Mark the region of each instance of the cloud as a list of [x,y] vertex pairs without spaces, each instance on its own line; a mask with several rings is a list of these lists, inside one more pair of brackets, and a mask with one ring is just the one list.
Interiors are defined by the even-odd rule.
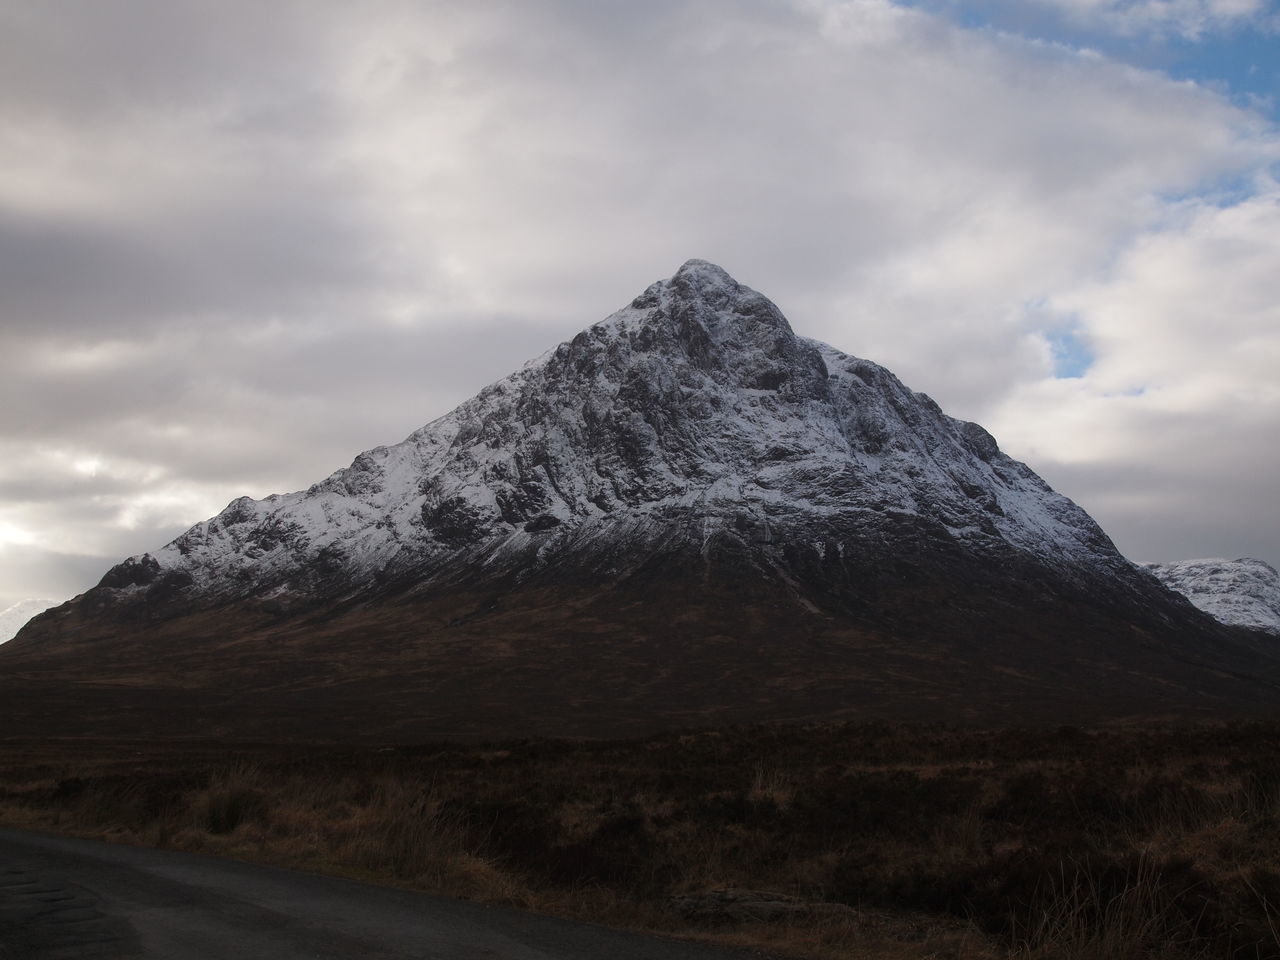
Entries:
[[[1275,130],[1214,92],[1067,47],[960,28],[945,18],[879,0],[630,4],[573,0],[488,4],[373,2],[318,9],[305,3],[197,5],[114,1],[71,14],[57,4],[13,6],[0,16],[0,520],[60,553],[100,557],[152,547],[234,498],[307,486],[370,445],[395,441],[525,360],[598,320],[692,255],[715,260],[780,303],[799,331],[885,363],[959,416],[997,420],[1001,434],[1050,466],[1090,463],[1106,481],[1069,480],[1102,504],[1190,458],[1174,445],[1151,450],[1149,463],[1124,454],[1129,435],[1069,423],[1145,425],[1116,413],[1151,370],[1135,368],[1116,305],[1160,289],[1160,271],[1175,271],[1206,292],[1232,277],[1232,307],[1245,314],[1273,292],[1261,264],[1247,274],[1230,256],[1176,258],[1173,248],[1210,229],[1261,244],[1250,220],[1269,191],[1264,173],[1280,156]],[[1080,381],[1054,381],[1053,332],[1075,335],[1095,361]],[[1244,347],[1222,366],[1244,383],[1262,382]],[[1062,421],[1063,450],[1030,444],[1039,423]],[[1221,181],[1245,184],[1223,208],[1194,199]],[[14,560],[0,558],[0,601],[13,592]],[[1169,503],[1154,496],[1146,510],[1179,528]],[[1169,293],[1194,331],[1193,298]],[[1166,373],[1197,357],[1184,349],[1168,355]],[[1168,416],[1193,415],[1196,393]],[[1176,545],[1199,553],[1191,527]],[[1246,497],[1236,514],[1262,509]]]
[[1138,236],[1103,277],[1059,296],[1052,306],[1073,316],[1097,360],[1080,379],[1026,383],[1009,396],[994,422],[1007,443],[1089,501],[1097,519],[1129,550],[1154,559],[1183,559],[1190,539],[1207,555],[1274,554],[1280,529],[1272,507],[1274,479],[1280,469],[1280,383],[1274,375],[1280,364],[1280,187],[1271,182],[1249,199],[1225,207],[1194,199],[1179,204],[1166,227]]
[[49,605],[55,605],[93,586],[119,558],[52,551],[33,546],[0,545],[0,561],[5,572],[3,607],[33,598],[49,598]]

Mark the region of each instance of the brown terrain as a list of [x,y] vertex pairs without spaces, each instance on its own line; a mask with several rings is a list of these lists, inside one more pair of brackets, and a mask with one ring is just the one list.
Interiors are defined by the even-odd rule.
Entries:
[[433,743],[394,748],[49,739],[0,743],[0,824],[229,857],[340,875],[622,926],[763,949],[772,955],[877,960],[1269,960],[1280,958],[1280,775],[1275,724],[1141,724],[1092,728],[980,729],[878,723],[740,727],[609,742],[521,740],[483,744]]
[[1012,586],[978,568],[959,581],[946,566],[931,580],[924,564],[846,572],[874,607],[858,610],[848,592],[809,590],[731,564],[707,569],[700,558],[670,558],[620,582],[593,583],[556,574],[476,588],[402,589],[285,616],[240,603],[152,619],[95,613],[86,602],[49,614],[0,651],[0,725],[10,735],[250,738],[264,740],[411,742],[433,737],[624,736],[666,729],[783,719],[868,718],[978,723],[1079,722],[1118,717],[1268,715],[1280,702],[1275,659],[1249,634],[1221,628],[1183,603],[1147,610],[1124,597],[1075,592],[1028,569]]

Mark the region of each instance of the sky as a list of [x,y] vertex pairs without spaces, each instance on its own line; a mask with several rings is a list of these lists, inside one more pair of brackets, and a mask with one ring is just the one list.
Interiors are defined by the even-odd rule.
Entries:
[[236,498],[305,488],[373,445],[395,442],[536,355],[610,313],[691,257],[713,260],[778,303],[798,332],[884,364],[955,416],[983,423],[1008,451],[1090,512],[1132,560],[1250,556],[1280,562],[1280,101],[1280,5],[1262,0],[552,0],[333,3],[166,0],[0,0],[0,608],[30,597],[70,598],[123,557],[156,548]]

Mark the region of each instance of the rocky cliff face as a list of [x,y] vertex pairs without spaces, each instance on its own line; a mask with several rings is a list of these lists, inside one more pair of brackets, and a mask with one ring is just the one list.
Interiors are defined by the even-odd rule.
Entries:
[[[1124,558],[1087,514],[1005,453],[982,427],[953,419],[882,367],[796,335],[774,303],[711,264],[694,260],[620,309],[394,446],[373,448],[310,489],[255,501],[244,497],[163,548],[115,566],[93,590],[32,622],[0,655],[5,667],[29,686],[0,693],[18,704],[24,690],[99,682],[104,705],[128,685],[145,687],[162,704],[222,731],[300,735],[318,722],[400,734],[621,732],[670,724],[832,715],[981,717],[1121,713],[1162,705],[1275,702],[1256,653]],[[101,722],[152,724],[133,699]],[[41,723],[64,722],[45,707]]]
[[1274,567],[1258,559],[1242,558],[1233,560],[1217,559],[1204,559],[1167,563],[1152,563],[1143,565],[1168,587],[1187,597],[1195,606],[1226,624],[1264,632],[1280,637],[1280,576]]

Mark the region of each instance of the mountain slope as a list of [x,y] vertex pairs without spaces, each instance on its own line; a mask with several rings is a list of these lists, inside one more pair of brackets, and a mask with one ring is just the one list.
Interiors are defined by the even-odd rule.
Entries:
[[47,598],[31,598],[16,602],[0,610],[0,643],[7,642],[34,616],[55,605],[58,601]]
[[[795,335],[776,306],[711,263],[692,261],[620,310],[392,447],[377,447],[306,491],[234,503],[159,551],[120,563],[93,590],[32,622],[6,649],[0,665],[32,689],[90,680],[106,704],[123,684],[229,732],[289,731],[340,717],[371,733],[599,732],[681,723],[838,713],[966,716],[1162,709],[1221,702],[1273,704],[1276,692],[1255,651],[1125,560],[1089,516],[1003,452],[981,426],[952,419],[881,367]],[[150,711],[134,708],[110,722],[152,724]]]
[[1280,636],[1280,572],[1262,560],[1242,558],[1237,560],[1205,559],[1166,563],[1151,563],[1142,565],[1168,587],[1186,596],[1195,606],[1224,623]]

